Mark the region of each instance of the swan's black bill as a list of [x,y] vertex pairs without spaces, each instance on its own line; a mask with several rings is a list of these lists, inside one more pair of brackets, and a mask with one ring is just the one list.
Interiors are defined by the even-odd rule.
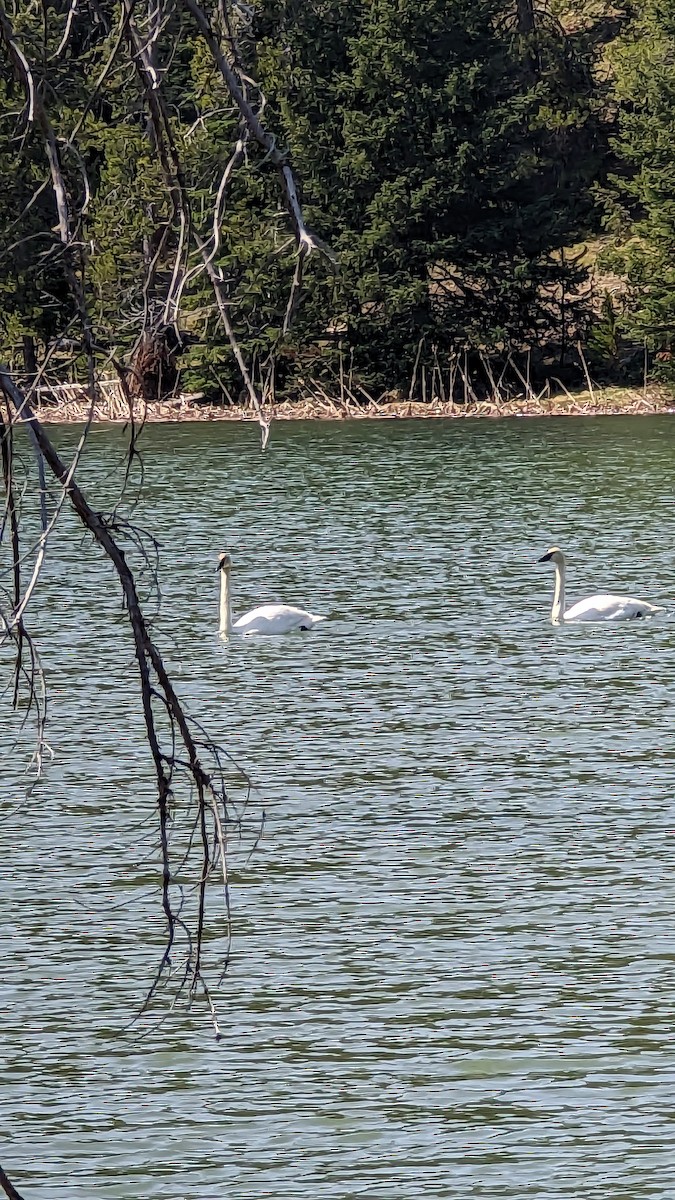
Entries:
[[549,552],[540,557],[540,558],[536,561],[540,563],[550,561],[552,558],[552,554]]

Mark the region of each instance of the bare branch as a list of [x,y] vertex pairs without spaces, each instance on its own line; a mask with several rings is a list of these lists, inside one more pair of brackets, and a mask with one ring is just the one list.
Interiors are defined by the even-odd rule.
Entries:
[[10,56],[19,74],[23,76],[27,93],[27,124],[32,124],[35,118],[36,98],[36,88],[32,72],[22,51],[15,39],[13,29],[3,4],[0,0],[0,29],[7,45]]
[[[72,130],[67,144],[73,143],[96,99],[103,84],[116,60],[126,32],[126,14],[124,8],[121,8],[120,24],[116,38],[107,60],[98,78],[89,95],[78,120]],[[106,24],[101,13],[101,24]]]
[[264,128],[259,117],[245,96],[235,72],[227,61],[217,36],[203,8],[194,0],[183,0],[184,4],[195,20],[210,50],[214,60],[252,136],[266,152],[266,156],[278,169],[287,210],[295,230],[298,249],[304,247],[307,255],[315,248],[335,262],[335,257],[329,247],[318,236],[307,230],[298,197],[295,178],[286,153],[278,149],[274,135]]
[[298,251],[294,275],[283,324],[282,333],[285,337],[290,330],[292,322],[300,297],[303,279],[304,260],[308,252],[304,243]]
[[69,39],[73,21],[77,8],[78,0],[71,0],[70,7],[68,12],[66,24],[63,36],[59,45],[53,55],[51,56],[52,60],[58,59],[65,48]]
[[[234,172],[240,165],[244,158],[248,131],[244,130],[237,142],[231,157],[221,177],[216,197],[212,220],[212,245],[208,253],[208,261],[212,263],[218,252],[221,241],[221,234],[222,212],[227,188]],[[202,273],[208,267],[205,261],[196,265],[184,277],[175,299],[176,309],[178,313],[184,288]],[[203,255],[205,247],[200,247]]]
[[262,404],[252,380],[241,351],[228,312],[228,304],[223,292],[223,285],[222,274],[215,268],[212,259],[196,234],[194,235],[203,257],[204,266],[211,281],[218,308],[219,315],[241,373],[246,388],[253,407],[256,412],[261,429],[261,447],[264,452],[268,442],[270,431],[270,421],[266,419],[263,411]]
[[[173,135],[160,83],[154,83],[158,73],[150,74],[150,64],[139,42],[138,35],[130,21],[131,36],[137,49],[137,67],[140,71],[149,108],[163,173],[171,194],[175,198],[174,211],[180,213],[181,236],[165,307],[166,319],[177,275],[179,256],[182,252],[184,230],[191,225],[190,206],[177,147]],[[220,211],[227,185],[233,172],[245,154],[245,141],[240,138],[219,185],[213,220],[214,249],[210,253],[196,233],[193,234],[203,260],[203,265],[212,283],[221,319],[261,428],[261,446],[265,449],[269,438],[270,422],[265,419],[261,403],[242,354],[227,312],[227,304],[222,292],[222,277],[212,264],[220,236]],[[177,290],[174,311],[174,320],[178,315],[178,304],[183,290],[181,285]],[[131,0],[123,0],[128,5]]]
[[[90,507],[72,472],[61,459],[27,400],[15,383],[8,368],[0,364],[0,387],[23,425],[31,427],[45,463],[60,484],[83,525],[88,529],[115,567],[122,590],[134,640],[135,654],[139,670],[144,719],[156,777],[162,869],[162,904],[167,924],[167,942],[157,975],[148,997],[149,1002],[165,969],[170,967],[172,951],[178,929],[185,932],[189,946],[185,980],[189,982],[191,995],[201,986],[212,1015],[216,1036],[221,1037],[216,1015],[202,963],[202,944],[205,913],[205,889],[212,867],[227,856],[222,821],[215,821],[214,834],[215,851],[211,849],[209,827],[214,825],[214,813],[226,812],[226,795],[221,775],[208,772],[202,764],[189,722],[169,677],[158,649],[152,640],[140,603],[134,576],[108,522]],[[177,759],[173,744],[170,752],[163,750],[152,700],[158,699],[170,722],[171,736],[179,739],[186,758],[189,777],[193,784],[202,843],[202,865],[199,881],[200,901],[193,933],[179,914],[183,899],[176,908],[171,893],[180,889],[173,871],[169,837],[173,791],[173,772]],[[225,898],[226,920],[229,909]]]
[[23,1198],[14,1186],[2,1168],[0,1166],[0,1185],[8,1198],[8,1200],[23,1200]]
[[88,364],[89,388],[92,411],[96,400],[96,389],[91,327],[81,274],[76,271],[72,256],[75,235],[72,229],[67,192],[59,155],[56,137],[39,93],[35,87],[31,70],[14,37],[14,31],[0,0],[0,30],[7,44],[13,61],[18,64],[23,74],[28,94],[30,119],[34,119],[41,131],[48,160],[57,210],[59,235],[62,246],[65,273],[81,321],[82,333]]

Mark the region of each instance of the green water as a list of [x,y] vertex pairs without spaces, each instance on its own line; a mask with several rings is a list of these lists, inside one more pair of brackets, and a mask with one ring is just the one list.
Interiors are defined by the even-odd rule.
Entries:
[[[160,538],[163,599],[156,634],[183,698],[256,779],[250,828],[266,813],[265,832],[253,856],[233,850],[234,955],[219,1001],[225,1038],[217,1045],[200,1011],[139,1039],[125,1028],[152,975],[162,931],[147,837],[153,799],[132,652],[112,572],[69,517],[53,541],[41,591],[30,611],[48,673],[51,701],[48,736],[56,756],[39,788],[23,800],[22,754],[10,751],[6,699],[0,734],[2,995],[2,1162],[28,1200],[208,1200],[293,1196],[304,1200],[569,1197],[633,1200],[672,1196],[675,970],[673,621],[551,628],[552,572],[533,562],[554,541],[569,551],[569,602],[599,589],[632,592],[675,609],[672,537],[675,461],[671,417],[623,419],[279,424],[263,457],[255,428],[223,424],[149,428],[143,438],[146,479],[138,520]],[[311,634],[221,644],[217,636],[217,552],[223,548],[235,558],[235,612],[269,599],[301,604],[332,619]],[[111,503],[121,431],[95,428],[79,477],[96,507]],[[73,430],[53,431],[64,452],[74,444]]]

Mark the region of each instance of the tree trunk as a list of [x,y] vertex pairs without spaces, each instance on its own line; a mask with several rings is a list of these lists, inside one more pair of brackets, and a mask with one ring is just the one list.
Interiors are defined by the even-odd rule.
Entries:
[[516,15],[517,29],[523,44],[523,54],[526,71],[533,83],[540,77],[540,66],[536,40],[536,19],[534,5],[534,0],[516,0]]
[[535,16],[533,0],[516,0],[518,32],[523,36],[527,36],[533,33],[535,29]]
[[24,334],[22,340],[22,346],[24,366],[24,371],[31,383],[37,374],[38,370],[34,337],[28,334]]

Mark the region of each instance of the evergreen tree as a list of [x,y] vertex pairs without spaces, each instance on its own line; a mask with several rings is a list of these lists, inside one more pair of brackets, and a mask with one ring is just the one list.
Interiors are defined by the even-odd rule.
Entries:
[[[5,357],[20,366],[22,348],[30,346],[26,359],[33,360],[35,339],[44,345],[66,328],[73,315],[73,307],[58,250],[57,212],[43,140],[34,123],[29,123],[23,83],[13,65],[6,43],[2,43],[0,55],[0,111],[3,133],[0,143],[0,333]],[[50,60],[57,43],[48,35],[54,23],[43,29],[42,17],[36,10],[20,9],[16,23],[17,33],[35,65],[34,81],[41,93],[60,90],[66,110],[73,89]],[[30,371],[34,362],[25,361]]]
[[675,3],[671,0],[648,0],[623,36],[612,46],[611,59],[615,74],[615,95],[619,103],[618,132],[614,145],[622,169],[613,176],[610,187],[605,193],[609,228],[614,236],[614,246],[604,257],[607,265],[624,276],[628,286],[627,305],[620,325],[625,336],[646,343],[657,352],[669,372],[675,337],[675,136]]
[[[235,46],[225,27],[229,5],[208,9],[231,61],[244,54],[243,84],[288,153],[300,179],[306,223],[337,253],[335,269],[316,253],[305,260],[302,298],[290,334],[285,316],[297,258],[293,230],[280,201],[277,168],[246,133],[200,33],[182,9],[160,10],[136,6],[125,24],[114,0],[77,6],[58,0],[44,13],[20,2],[12,19],[54,127],[77,227],[77,261],[98,345],[128,356],[142,329],[174,320],[180,295],[180,323],[194,335],[183,380],[189,386],[237,394],[239,374],[198,246],[206,246],[221,281],[221,296],[244,353],[261,379],[274,361],[277,385],[291,389],[309,374],[335,381],[341,356],[371,390],[407,385],[414,365],[465,348],[493,351],[534,345],[544,354],[560,336],[579,273],[563,252],[593,219],[589,191],[603,147],[588,62],[553,19],[523,0],[260,0]],[[0,251],[4,255],[2,339],[14,347],[28,334],[43,350],[73,315],[42,138],[14,121],[13,135],[0,144]],[[0,113],[9,129],[9,114],[21,108],[22,84],[6,53],[0,74]],[[148,87],[133,40],[135,21],[161,83],[162,131],[153,119],[153,89]],[[214,199],[227,175],[220,216],[214,229]],[[247,141],[235,169],[228,173],[236,141]]]
[[328,282],[315,281],[304,303],[304,336],[325,337],[327,313],[344,328],[343,340],[370,381],[401,383],[409,374],[419,348],[520,346],[550,340],[556,318],[550,301],[553,288],[574,288],[575,272],[558,253],[587,227],[592,208],[589,196],[600,144],[587,63],[573,60],[566,37],[553,22],[538,30],[500,0],[375,0],[366,4],[265,2],[261,6],[259,67],[265,90],[286,133],[301,178],[308,215],[339,254],[340,270],[333,295]]

